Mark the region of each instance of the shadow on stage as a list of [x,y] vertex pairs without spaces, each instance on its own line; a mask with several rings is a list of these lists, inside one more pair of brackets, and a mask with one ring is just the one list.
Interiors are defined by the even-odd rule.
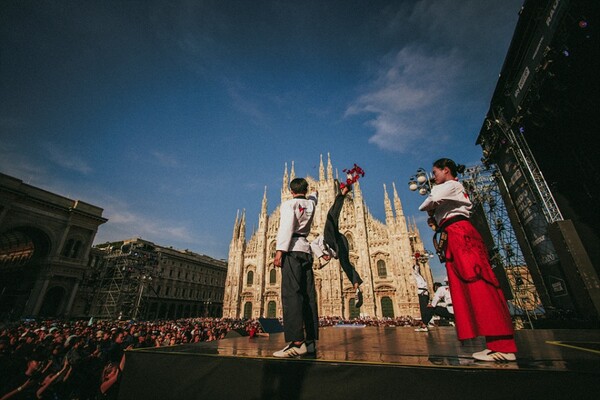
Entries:
[[480,338],[459,343],[453,327],[439,327],[428,332],[417,332],[407,327],[321,327],[316,357],[296,359],[275,359],[271,354],[285,345],[283,333],[251,338],[244,336],[210,342],[128,351],[119,394],[119,399],[313,399],[421,399],[433,396],[446,399],[458,398],[499,399],[575,399],[596,398],[600,392],[600,330],[522,330],[515,332],[519,350],[517,362],[503,363],[478,362],[469,355],[484,348],[484,340]]

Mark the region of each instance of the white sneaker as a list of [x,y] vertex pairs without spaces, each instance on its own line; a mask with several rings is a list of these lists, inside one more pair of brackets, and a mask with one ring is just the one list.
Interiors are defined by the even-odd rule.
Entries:
[[450,326],[455,327],[455,322],[451,321],[449,321]]
[[506,353],[485,349],[485,350],[478,352],[472,354],[472,357],[477,360],[484,361],[500,361],[498,362],[507,361],[516,361],[516,355],[513,353]]
[[308,339],[305,343],[306,345],[307,353],[310,354],[315,354],[316,352],[316,343],[314,340],[308,341]]
[[414,328],[415,332],[427,332],[430,330],[426,327],[420,327],[415,329]]
[[281,350],[273,353],[273,357],[285,358],[289,358],[301,356],[307,354],[307,347],[304,342],[300,345],[295,345],[292,341],[288,345]]
[[429,328],[435,328],[436,326],[435,324],[431,323],[430,323],[426,326]]
[[360,288],[356,288],[356,295],[355,306],[356,308],[360,308],[362,306],[363,302],[363,294]]

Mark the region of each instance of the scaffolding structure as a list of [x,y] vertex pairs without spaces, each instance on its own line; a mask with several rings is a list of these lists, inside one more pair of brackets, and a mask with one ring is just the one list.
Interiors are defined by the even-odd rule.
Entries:
[[94,302],[97,317],[111,319],[136,319],[142,315],[146,305],[145,300],[149,297],[144,293],[148,289],[152,289],[150,282],[159,277],[158,264],[158,256],[154,247],[145,243],[138,243],[120,244],[108,244],[100,249],[106,252],[105,258],[106,262],[100,274]]
[[510,220],[508,212],[500,191],[499,184],[502,184],[502,176],[493,166],[476,165],[465,169],[463,180],[463,184],[467,190],[474,207],[481,205],[485,215],[495,247],[491,250],[490,257],[493,268],[499,267],[504,269],[512,294],[513,299],[508,301],[511,314],[515,317],[518,327],[524,327],[524,323],[533,328],[532,319],[536,319],[544,314],[540,299],[527,266],[526,262]]
[[[491,110],[494,114],[494,121],[487,120],[487,123],[496,125],[513,146],[515,156],[519,165],[523,170],[529,172],[525,176],[534,190],[538,199],[539,199],[542,211],[548,224],[563,220],[561,212],[543,175],[527,142],[523,136],[522,126],[517,134],[510,125],[500,110]],[[496,143],[500,142],[496,132]]]

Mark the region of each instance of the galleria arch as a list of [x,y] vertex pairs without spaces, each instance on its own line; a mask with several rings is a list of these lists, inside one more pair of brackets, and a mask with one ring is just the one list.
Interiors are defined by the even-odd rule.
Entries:
[[72,314],[75,298],[86,269],[89,252],[99,226],[108,220],[102,217],[102,208],[77,200],[72,200],[24,183],[20,180],[0,173],[0,317],[12,319],[29,316],[58,317],[67,317]]

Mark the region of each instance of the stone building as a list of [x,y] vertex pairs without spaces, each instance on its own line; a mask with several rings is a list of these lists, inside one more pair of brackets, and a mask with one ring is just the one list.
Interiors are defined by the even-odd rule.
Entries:
[[[355,183],[351,195],[347,195],[339,223],[340,229],[347,238],[350,246],[350,258],[364,282],[361,287],[364,294],[364,304],[359,310],[354,305],[354,291],[350,282],[343,273],[338,261],[333,259],[324,269],[315,270],[315,281],[318,303],[319,315],[352,318],[360,315],[374,317],[419,316],[418,296],[412,272],[415,251],[423,253],[423,246],[416,224],[407,222],[394,184],[391,199],[384,183],[385,222],[379,221],[372,216],[364,200],[359,183]],[[280,293],[281,271],[273,266],[277,232],[279,224],[279,205],[270,216],[267,212],[267,198],[265,189],[257,229],[246,241],[246,214],[238,212],[230,245],[223,311],[223,317],[281,317],[282,313]],[[309,241],[322,234],[327,213],[335,197],[333,169],[329,155],[326,168],[321,156],[318,179],[306,177],[310,188],[319,190],[319,200],[314,218]],[[292,198],[288,183],[296,177],[293,162],[289,175],[286,163],[279,203]],[[428,263],[423,259],[422,272],[431,287],[432,278]]]
[[96,317],[114,319],[118,318],[149,319],[171,319],[204,316],[220,316],[222,312],[224,287],[227,270],[227,262],[187,250],[179,250],[158,245],[139,238],[134,238],[121,241],[102,244],[95,246],[93,255],[90,259],[90,275],[82,295],[82,299],[91,299],[92,304],[87,306],[82,302],[81,309]]
[[73,305],[86,269],[90,249],[99,226],[108,220],[102,216],[103,209],[79,200],[73,200],[27,184],[16,178],[0,173],[0,319],[4,318],[13,319],[26,316],[71,317]]
[[219,316],[222,312],[223,295],[227,266],[227,262],[185,250],[178,250],[161,246],[137,238],[91,247],[99,226],[108,220],[102,216],[103,209],[79,200],[73,200],[27,184],[16,178],[0,173],[0,319],[16,319],[24,317],[50,317],[79,318],[91,316],[109,318],[175,318],[197,316]]

